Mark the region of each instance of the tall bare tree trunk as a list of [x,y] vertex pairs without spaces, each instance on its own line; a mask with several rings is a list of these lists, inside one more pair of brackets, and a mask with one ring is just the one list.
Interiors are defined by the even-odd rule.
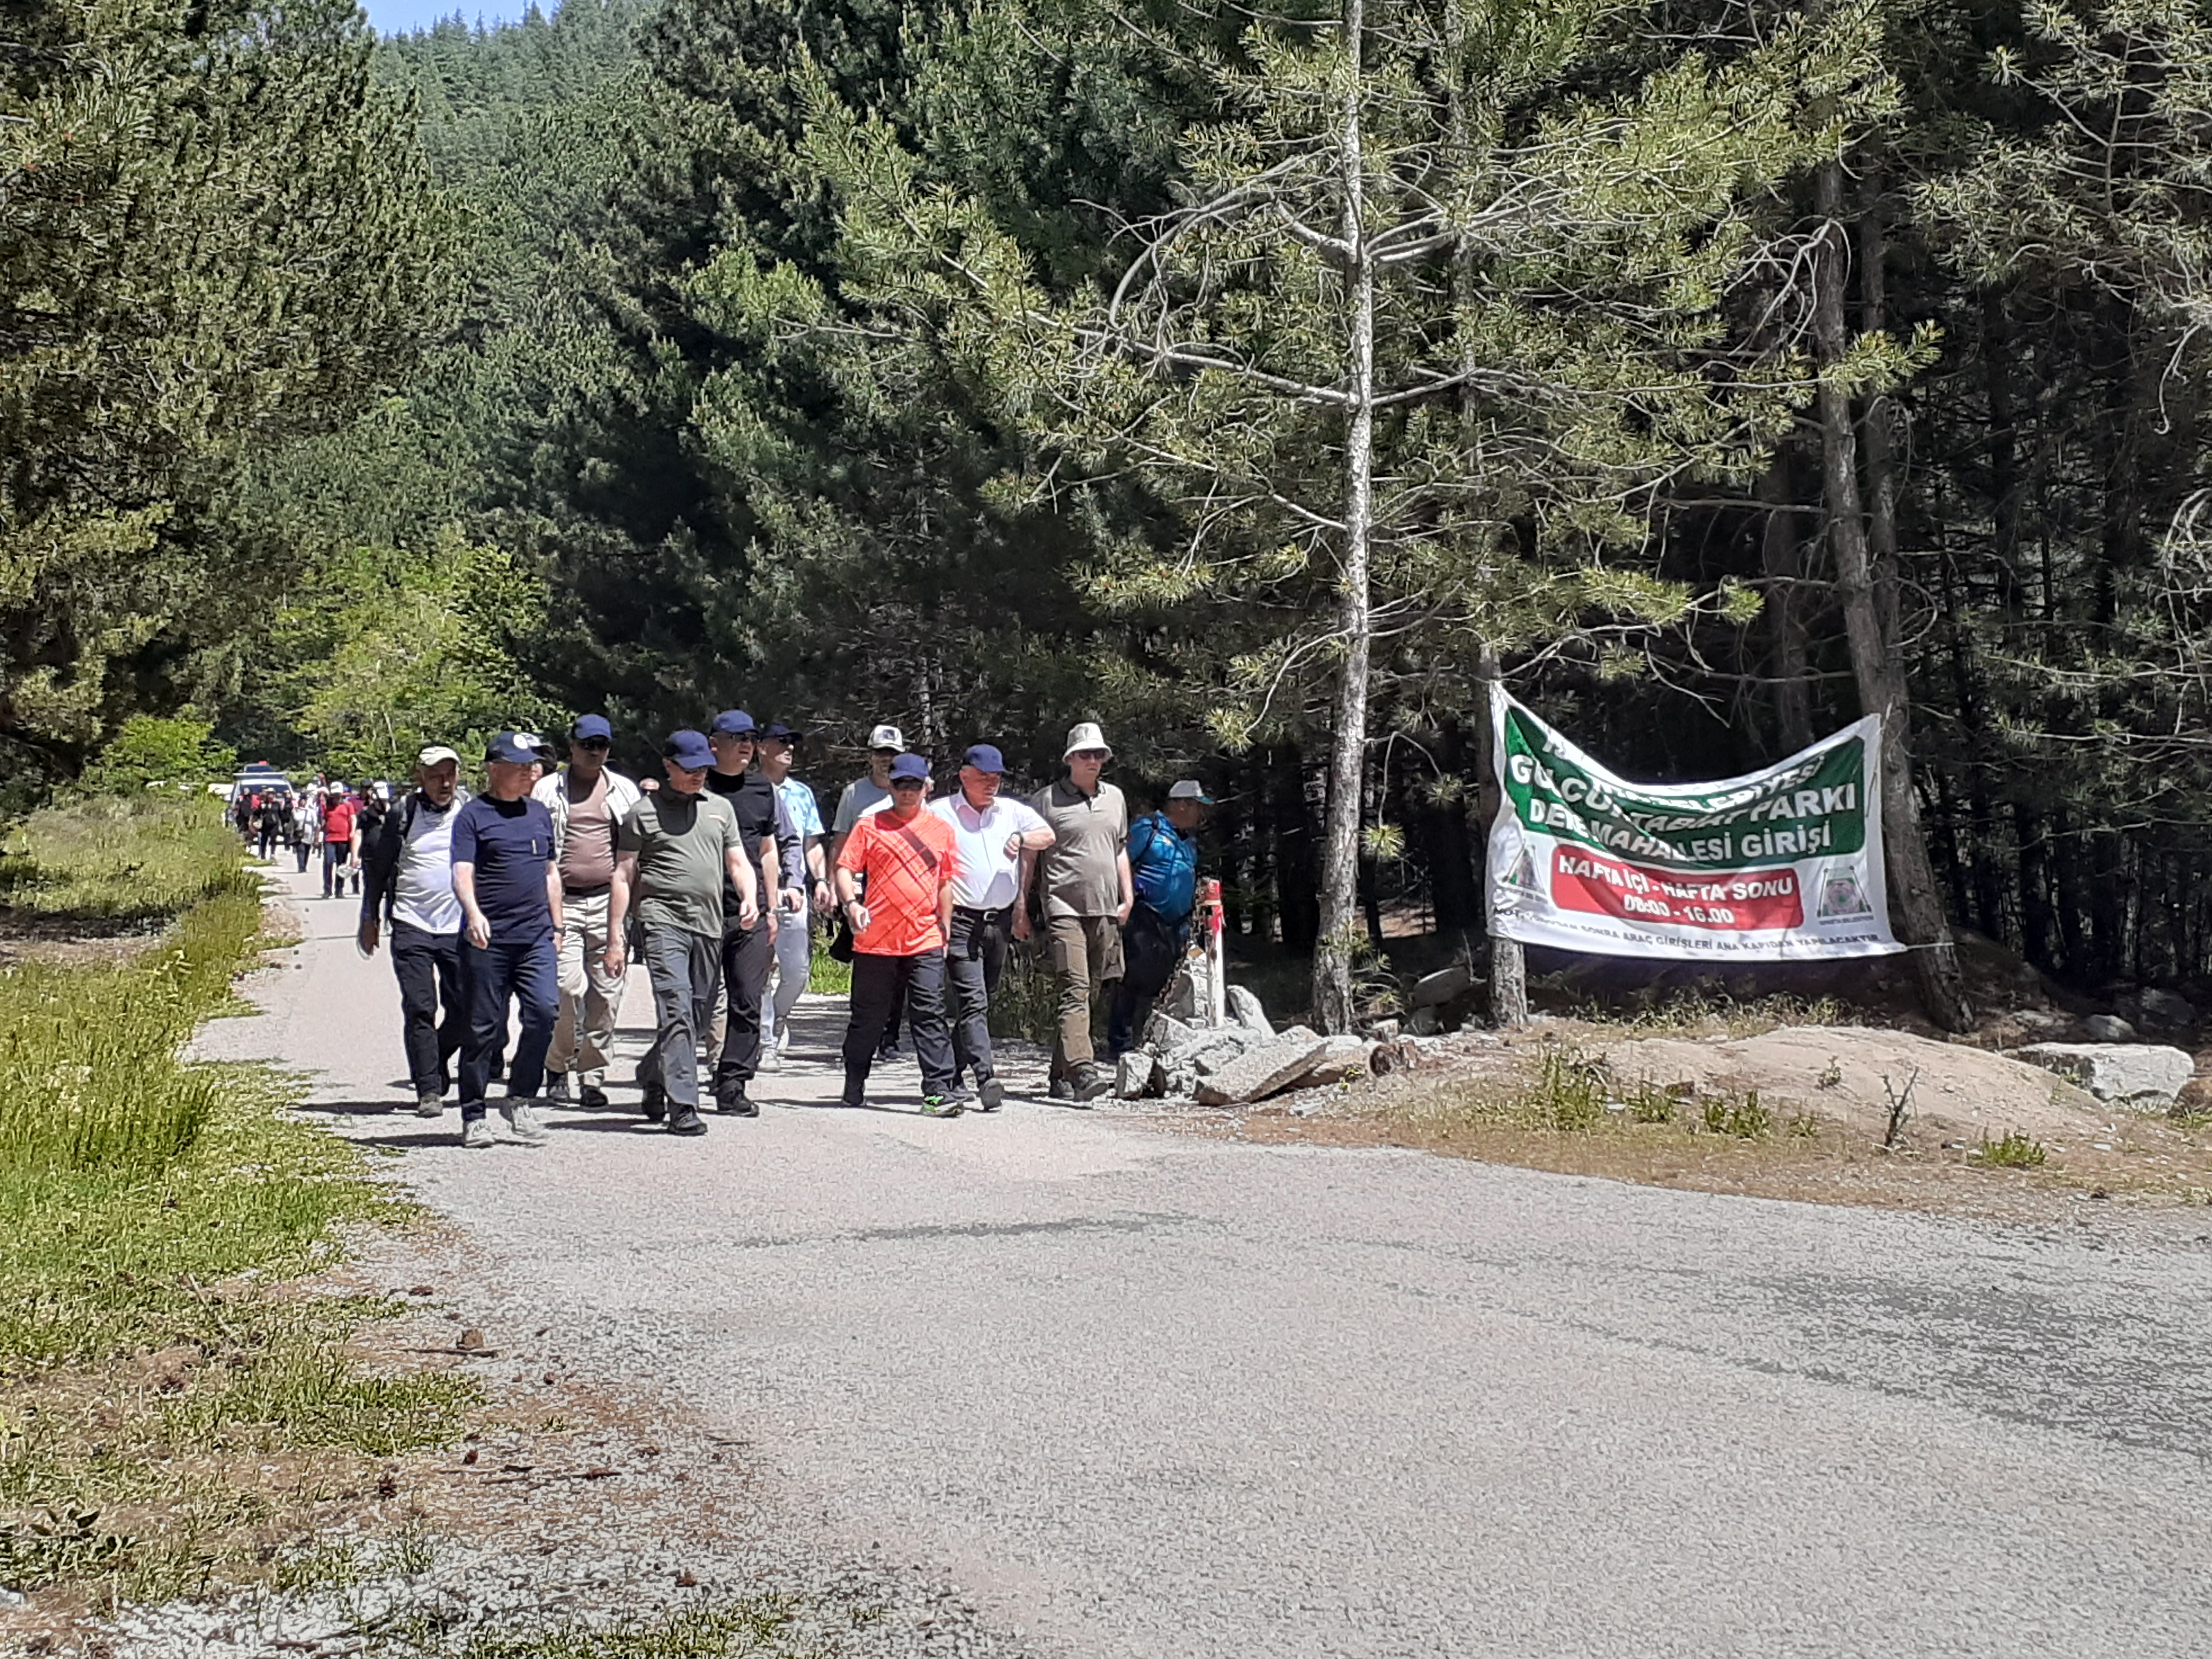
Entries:
[[[1824,377],[1818,395],[1830,537],[1855,677],[1863,711],[1880,717],[1882,735],[1881,803],[1888,879],[1906,942],[1911,945],[1924,1005],[1931,1020],[1946,1030],[1964,1030],[1972,1022],[1958,960],[1937,891],[1911,783],[1910,699],[1893,635],[1884,629],[1859,483],[1859,461],[1849,389],[1839,381]],[[1849,249],[1843,224],[1844,197],[1841,164],[1830,161],[1818,173],[1819,210],[1826,220],[1815,267],[1814,324],[1822,363],[1831,366],[1843,359],[1849,344],[1844,302]]]
[[1806,596],[1802,588],[1803,568],[1796,521],[1798,512],[1787,439],[1777,449],[1759,484],[1759,496],[1767,511],[1761,539],[1762,569],[1769,582],[1765,608],[1771,644],[1770,662],[1774,682],[1774,709],[1783,754],[1795,752],[1813,744],[1813,733],[1805,622]]
[[1346,276],[1350,295],[1348,414],[1345,449],[1344,545],[1340,570],[1339,630],[1342,652],[1334,714],[1321,899],[1320,937],[1316,955],[1312,997],[1315,1024],[1326,1034],[1349,1031],[1353,1017],[1350,966],[1358,936],[1357,884],[1372,629],[1369,561],[1371,529],[1376,271],[1364,234],[1364,161],[1361,105],[1364,0],[1345,0],[1343,23],[1346,80],[1340,137],[1345,204],[1343,239],[1350,252]]

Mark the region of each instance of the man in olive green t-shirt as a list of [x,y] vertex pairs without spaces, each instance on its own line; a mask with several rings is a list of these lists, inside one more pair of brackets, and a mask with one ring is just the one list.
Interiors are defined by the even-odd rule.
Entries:
[[1121,926],[1128,917],[1134,896],[1127,853],[1128,817],[1121,791],[1099,776],[1111,753],[1097,724],[1085,722],[1069,731],[1066,750],[1068,775],[1036,797],[1032,805],[1054,834],[1054,844],[1037,855],[1035,866],[1059,1003],[1051,1070],[1053,1099],[1086,1105],[1111,1091],[1115,1078],[1095,1060],[1091,1034],[1093,994],[1110,988],[1123,975]]
[[637,1072],[648,1119],[665,1117],[668,1133],[696,1136],[707,1131],[699,1112],[698,1055],[720,997],[725,880],[738,896],[740,923],[750,927],[757,913],[757,889],[735,815],[727,800],[704,789],[713,753],[702,732],[688,729],[673,732],[663,747],[668,787],[643,796],[618,828],[605,967],[618,977],[626,969],[623,924],[635,903],[656,1012],[656,1038]]

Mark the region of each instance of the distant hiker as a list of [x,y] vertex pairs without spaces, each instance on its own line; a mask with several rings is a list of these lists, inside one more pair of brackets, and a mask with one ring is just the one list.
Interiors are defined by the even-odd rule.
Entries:
[[487,752],[488,792],[458,809],[452,835],[453,884],[466,921],[461,958],[471,1015],[460,1069],[464,1146],[494,1146],[485,1098],[494,1064],[505,1042],[510,1000],[520,1008],[520,1037],[505,1068],[507,1097],[500,1103],[514,1138],[526,1146],[543,1145],[548,1135],[533,1107],[559,1006],[555,941],[563,924],[560,877],[554,858],[552,819],[545,805],[530,798],[538,741],[532,732],[502,732],[492,739]]
[[719,1111],[756,1117],[758,1109],[747,1091],[760,1066],[768,979],[775,961],[775,939],[780,908],[781,856],[777,845],[778,799],[775,788],[764,774],[752,768],[757,745],[757,725],[749,713],[735,708],[716,715],[708,737],[714,763],[706,781],[708,788],[732,807],[749,863],[757,873],[757,906],[744,915],[734,890],[725,894],[721,974],[726,1008],[713,1085]]
[[971,1073],[982,1110],[996,1110],[1004,1098],[1004,1085],[996,1076],[988,1024],[989,999],[1001,976],[1009,939],[1028,937],[1027,915],[1020,902],[1035,856],[1054,843],[1054,831],[1028,804],[999,793],[1006,765],[997,747],[980,743],[966,750],[957,791],[928,805],[954,831],[957,867],[946,955],[956,1078]]
[[283,838],[289,821],[289,813],[283,799],[272,792],[263,798],[257,817],[258,846],[258,856],[264,860],[271,860],[275,849]]
[[604,1086],[623,991],[623,979],[604,970],[618,826],[642,798],[635,783],[606,764],[611,746],[611,725],[602,716],[586,714],[571,725],[569,763],[544,777],[532,789],[533,799],[547,807],[553,823],[556,860],[562,881],[563,923],[556,951],[560,1012],[547,1059],[546,1097],[557,1102],[570,1099],[572,1078],[577,1103],[592,1110],[605,1109],[609,1103]]
[[1119,981],[1123,971],[1121,927],[1130,913],[1133,895],[1127,854],[1128,817],[1122,793],[1099,775],[1112,753],[1097,723],[1083,722],[1070,729],[1064,752],[1069,775],[1036,797],[1033,805],[1054,832],[1054,843],[1036,860],[1036,871],[1059,1003],[1057,1027],[1052,1057],[1052,1099],[1086,1105],[1112,1091],[1114,1078],[1094,1057],[1091,1029],[1093,994]]
[[388,784],[379,783],[366,793],[356,815],[354,834],[355,855],[350,873],[354,891],[357,896],[361,891],[363,860],[371,840],[380,835],[391,809]]
[[761,770],[776,790],[780,811],[778,834],[784,860],[781,889],[783,908],[775,944],[778,977],[770,1007],[770,1030],[762,1058],[763,1067],[779,1066],[787,1053],[791,1040],[790,1015],[810,981],[812,943],[811,915],[830,912],[833,902],[828,884],[824,828],[813,790],[789,773],[800,735],[782,722],[772,722],[760,733]]
[[[832,820],[828,860],[832,868],[838,863],[846,840],[860,817],[890,803],[889,768],[906,747],[903,735],[896,726],[878,724],[869,735],[869,773],[848,784],[842,793]],[[903,1012],[903,991],[896,992],[884,1027],[878,1058],[888,1060],[895,1054]]]
[[669,1133],[703,1135],[707,1127],[698,1114],[700,1053],[720,999],[726,890],[736,893],[738,925],[748,927],[757,917],[757,890],[735,812],[728,801],[705,788],[714,757],[704,734],[685,728],[672,733],[663,747],[666,786],[644,797],[620,824],[604,964],[607,975],[619,978],[627,969],[624,925],[634,912],[641,926],[643,954],[655,1001],[656,1036],[637,1073],[648,1120],[665,1120]]
[[342,781],[333,783],[325,795],[322,812],[322,897],[343,896],[346,877],[353,868],[355,831],[358,808]]
[[1134,1045],[1138,1024],[1167,986],[1186,945],[1196,898],[1199,853],[1197,834],[1212,803],[1196,780],[1182,780],[1171,786],[1164,807],[1138,820],[1130,828],[1127,852],[1136,900],[1122,928],[1124,972],[1115,991],[1109,1016],[1109,1056],[1115,1059]]
[[314,798],[304,792],[295,793],[292,805],[292,844],[295,855],[297,873],[305,874],[312,856],[319,846],[320,836],[319,815]]
[[465,916],[453,884],[452,843],[456,812],[459,757],[450,747],[432,744],[421,750],[414,773],[415,788],[386,816],[374,838],[363,841],[364,878],[358,944],[364,956],[376,952],[382,923],[390,923],[392,967],[400,989],[404,1045],[418,1115],[434,1119],[441,1115],[453,1059],[463,1045],[471,1019],[468,996],[462,977],[461,936]]
[[[945,954],[958,866],[952,828],[945,820],[924,810],[929,766],[922,756],[908,753],[897,756],[888,769],[891,804],[858,818],[839,855],[835,878],[837,898],[854,935],[849,1023],[842,1047],[845,1105],[865,1105],[866,1080],[896,1002],[903,999],[922,1075],[922,1111],[928,1115],[958,1115],[967,1097],[958,1091],[944,1002]],[[864,902],[855,878],[866,881]]]

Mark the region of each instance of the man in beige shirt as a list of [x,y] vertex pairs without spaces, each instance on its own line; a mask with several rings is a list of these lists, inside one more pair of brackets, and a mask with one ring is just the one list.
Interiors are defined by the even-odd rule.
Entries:
[[606,764],[611,744],[611,726],[603,716],[586,714],[573,722],[569,764],[543,777],[532,792],[553,818],[555,856],[563,890],[563,926],[557,944],[556,968],[561,1011],[547,1059],[547,1099],[605,1110],[605,1076],[614,1040],[624,985],[603,967],[617,827],[641,798],[635,785]]
[[1069,775],[1039,794],[1031,804],[1054,833],[1054,843],[1036,858],[1035,877],[1047,927],[1048,947],[1059,995],[1058,1019],[1052,1061],[1052,1099],[1085,1106],[1112,1091],[1115,1079],[1095,1060],[1091,1032],[1093,995],[1109,991],[1123,973],[1121,928],[1133,902],[1133,885],[1127,853],[1129,819],[1122,792],[1100,777],[1111,752],[1097,724],[1085,721],[1069,731],[1065,754]]

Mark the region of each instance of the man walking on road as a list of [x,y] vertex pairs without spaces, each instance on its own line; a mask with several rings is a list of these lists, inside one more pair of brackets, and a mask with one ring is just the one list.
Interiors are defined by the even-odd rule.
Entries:
[[392,960],[402,1000],[403,1038],[418,1116],[441,1116],[453,1058],[463,1045],[471,1015],[461,972],[462,908],[453,889],[452,852],[459,762],[456,750],[441,744],[422,749],[414,775],[416,788],[387,816],[377,838],[363,847],[363,890],[357,945],[365,956],[376,952],[383,923],[390,925]]
[[738,924],[749,927],[758,917],[750,864],[730,802],[705,787],[714,757],[704,734],[686,728],[671,734],[663,749],[666,785],[645,797],[620,825],[604,963],[607,975],[619,978],[628,968],[623,926],[634,909],[643,933],[642,950],[655,1001],[656,1039],[638,1070],[648,1120],[665,1118],[668,1133],[691,1137],[707,1133],[698,1111],[700,1053],[721,993],[726,890],[737,895]]
[[1052,1059],[1052,1099],[1087,1105],[1111,1091],[1115,1079],[1095,1060],[1091,1033],[1093,994],[1119,981],[1123,970],[1121,927],[1130,913],[1133,895],[1127,852],[1128,819],[1122,793],[1099,775],[1112,754],[1097,724],[1085,721],[1069,730],[1065,753],[1069,775],[1036,797],[1035,808],[1054,832],[1054,844],[1036,860],[1036,878],[1048,931],[1048,951],[1059,995],[1058,1021]]
[[[952,829],[945,820],[924,810],[929,765],[920,755],[901,754],[888,769],[892,804],[858,819],[841,851],[835,877],[837,898],[855,937],[849,1021],[842,1048],[845,1077],[843,1104],[865,1105],[866,1080],[896,998],[903,998],[922,1074],[924,1114],[957,1116],[962,1110],[944,1004],[945,952],[958,866]],[[855,878],[866,881],[864,903]]]
[[569,763],[543,778],[532,792],[552,817],[556,859],[562,881],[563,923],[556,950],[561,1009],[548,1055],[547,1098],[568,1101],[574,1079],[577,1103],[597,1111],[609,1104],[604,1085],[623,994],[623,979],[606,975],[603,963],[608,940],[608,914],[615,862],[617,828],[641,799],[636,786],[606,764],[611,744],[611,726],[599,714],[578,717],[572,726]]
[[342,782],[331,784],[323,806],[323,826],[322,897],[343,896],[345,878],[352,866],[357,805]]
[[757,872],[758,903],[743,923],[735,890],[725,894],[722,975],[726,1006],[714,1087],[720,1112],[757,1117],[758,1107],[749,1097],[748,1086],[759,1069],[768,981],[775,959],[775,940],[781,903],[777,792],[763,773],[750,769],[756,749],[757,726],[744,710],[727,710],[717,715],[708,734],[714,766],[707,777],[707,787],[732,807],[748,860]]
[[790,1014],[808,985],[812,947],[811,914],[830,908],[824,849],[825,832],[813,790],[790,774],[799,734],[782,722],[771,722],[760,734],[761,770],[776,791],[779,807],[778,837],[783,854],[781,877],[782,911],[775,942],[777,980],[770,1006],[770,1027],[762,1060],[763,1068],[780,1066],[790,1043]]
[[957,862],[947,960],[956,1078],[972,1072],[981,1110],[997,1110],[1005,1088],[995,1074],[988,1020],[989,999],[1001,975],[1009,938],[1028,937],[1027,915],[1018,902],[1026,888],[1033,858],[1054,843],[1054,832],[1027,803],[1000,795],[1005,763],[996,746],[978,744],[967,751],[960,774],[960,791],[930,803],[928,811],[943,818],[954,832]]
[[1115,989],[1109,1017],[1109,1055],[1116,1059],[1133,1046],[1139,1023],[1170,981],[1187,941],[1196,897],[1199,849],[1196,835],[1212,803],[1196,780],[1182,780],[1171,786],[1164,808],[1132,824],[1127,850],[1136,901],[1122,929],[1124,973]]
[[471,1016],[460,1070],[464,1146],[494,1146],[485,1099],[493,1065],[504,1045],[510,1000],[520,1007],[520,1036],[506,1066],[507,1095],[501,1106],[515,1139],[526,1146],[542,1145],[548,1137],[533,1109],[559,1006],[554,942],[562,926],[561,880],[554,859],[552,817],[529,793],[534,782],[539,740],[532,732],[503,732],[493,738],[487,755],[488,793],[458,809],[452,835],[453,883],[466,921],[462,957]]

